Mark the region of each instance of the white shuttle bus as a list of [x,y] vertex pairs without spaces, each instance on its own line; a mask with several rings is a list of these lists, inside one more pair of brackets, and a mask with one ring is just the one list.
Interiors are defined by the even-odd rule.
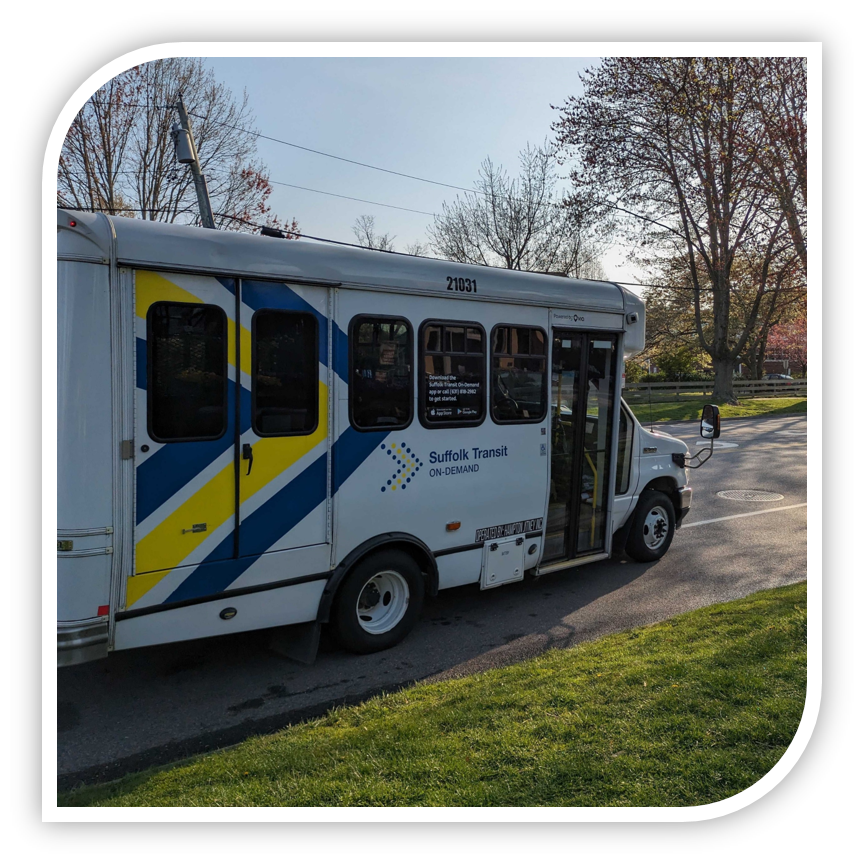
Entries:
[[643,429],[620,398],[624,358],[644,347],[644,305],[636,295],[615,284],[473,266],[374,251],[58,210],[58,665],[83,662],[117,650],[274,627],[290,657],[313,660],[321,625],[329,625],[346,649],[365,653],[395,646],[415,625],[425,596],[468,583],[485,589],[610,557],[614,542],[639,561],[661,558],[691,504],[684,442]]

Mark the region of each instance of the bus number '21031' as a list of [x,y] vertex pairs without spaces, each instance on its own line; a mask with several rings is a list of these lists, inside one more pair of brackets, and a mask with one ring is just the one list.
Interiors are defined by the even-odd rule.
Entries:
[[475,279],[447,276],[447,291],[456,291],[464,293],[477,293],[477,283]]

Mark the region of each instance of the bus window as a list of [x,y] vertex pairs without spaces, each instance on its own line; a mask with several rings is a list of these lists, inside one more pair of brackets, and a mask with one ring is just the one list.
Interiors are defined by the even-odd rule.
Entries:
[[217,306],[182,303],[157,302],[150,307],[147,314],[148,374],[148,433],[153,440],[162,442],[219,439],[227,430],[227,321],[223,310]]
[[421,326],[420,347],[420,419],[424,426],[433,427],[475,426],[481,424],[485,416],[485,332],[479,324],[451,321],[427,321]]
[[547,347],[546,334],[542,329],[504,325],[498,325],[493,329],[492,336],[493,353],[491,379],[491,411],[493,420],[497,423],[523,423],[538,422],[546,416],[546,359]]
[[413,345],[411,325],[406,319],[381,316],[356,316],[350,324],[350,368],[349,393],[350,421],[353,427],[361,431],[380,429],[401,429],[409,426],[413,418],[413,378],[412,369]]
[[616,495],[622,495],[626,493],[629,487],[632,446],[633,442],[633,422],[622,406],[619,410],[619,431],[616,482]]
[[308,435],[318,427],[318,326],[314,315],[274,309],[262,309],[254,314],[252,322],[252,423],[254,432],[261,437],[295,435]]

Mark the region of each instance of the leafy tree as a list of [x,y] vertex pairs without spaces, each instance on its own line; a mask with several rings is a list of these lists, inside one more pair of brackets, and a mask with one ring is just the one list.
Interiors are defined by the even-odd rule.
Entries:
[[65,138],[58,167],[58,206],[101,211],[156,221],[200,224],[192,173],[175,160],[171,128],[178,116],[174,107],[181,92],[190,115],[199,156],[207,180],[217,227],[231,230],[249,230],[246,223],[263,224],[292,233],[299,230],[296,220],[281,221],[268,204],[272,189],[265,166],[256,157],[256,136],[248,130],[254,122],[245,92],[238,101],[225,86],[216,82],[213,71],[205,67],[201,58],[166,58],[136,66],[118,75],[94,93],[77,114]]
[[783,214],[799,260],[806,274],[807,136],[806,57],[770,57],[766,58],[748,58],[752,79],[762,81],[762,86],[755,89],[754,96],[761,123],[755,127],[765,136],[752,141],[753,153],[759,164],[766,187],[774,195]]
[[[766,276],[767,284],[761,284],[762,273],[748,269],[748,256],[742,255],[735,261],[730,282],[732,304],[730,329],[739,333],[746,323],[746,314],[753,304],[754,297],[761,289],[763,298],[758,308],[758,319],[742,351],[741,358],[746,365],[748,376],[757,380],[762,376],[768,334],[771,328],[801,308],[806,294],[806,283],[796,255],[787,246],[785,257],[777,255]],[[651,278],[657,282],[644,289],[643,298],[646,303],[646,347],[641,356],[649,357],[656,362],[656,357],[683,349],[702,357],[701,365],[708,366],[711,360],[701,349],[695,324],[692,292],[687,285],[685,260],[666,259]],[[703,324],[708,331],[712,328],[711,309],[703,311]]]
[[681,381],[693,376],[700,371],[704,363],[704,358],[701,352],[695,351],[689,346],[681,346],[681,347],[656,354],[652,358],[653,362],[668,381]]
[[628,383],[638,383],[643,377],[646,371],[642,364],[637,360],[633,359],[627,359],[624,364],[625,368],[625,381]]
[[362,215],[355,220],[352,230],[359,244],[366,248],[390,252],[395,251],[395,235],[375,234],[375,218],[370,215]]
[[[766,173],[765,160],[756,157],[772,141],[766,122],[777,83],[744,58],[608,58],[582,76],[584,95],[567,99],[555,128],[562,153],[578,159],[571,176],[577,193],[603,199],[620,223],[659,262],[685,263],[677,284],[689,292],[698,346],[710,356],[715,372],[713,396],[720,401],[735,402],[732,386],[733,369],[760,322],[761,310],[780,262],[795,245],[788,231],[789,220]],[[736,278],[735,266],[746,261],[747,279]]]
[[519,155],[521,168],[519,177],[511,179],[502,166],[495,166],[488,157],[479,168],[479,180],[475,181],[476,194],[466,193],[449,204],[445,202],[428,231],[432,250],[443,258],[454,261],[519,270],[560,273],[581,277],[590,269],[592,279],[602,272],[599,261],[602,249],[589,230],[586,208],[577,206],[575,199],[565,208],[563,199],[557,192],[557,162],[554,150],[545,143],[538,147],[527,146]]

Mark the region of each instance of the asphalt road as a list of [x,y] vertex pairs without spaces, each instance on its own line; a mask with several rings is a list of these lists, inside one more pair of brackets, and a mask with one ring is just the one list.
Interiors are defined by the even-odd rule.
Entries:
[[[102,661],[58,670],[58,780],[59,788],[121,776],[128,772],[236,742],[323,713],[335,705],[356,703],[372,695],[424,681],[456,677],[534,656],[552,647],[563,647],[636,626],[652,623],[702,606],[743,597],[758,590],[796,582],[806,578],[806,416],[788,416],[723,421],[723,433],[713,458],[690,475],[694,493],[692,509],[664,558],[655,564],[635,564],[618,558],[481,593],[476,585],[453,589],[427,601],[419,624],[404,642],[390,651],[368,656],[350,655],[324,642],[315,665],[306,667],[270,652],[264,632],[122,652]],[[739,489],[777,492],[785,497],[777,502],[746,502],[721,499],[716,492]],[[698,450],[698,423],[656,424]]]

